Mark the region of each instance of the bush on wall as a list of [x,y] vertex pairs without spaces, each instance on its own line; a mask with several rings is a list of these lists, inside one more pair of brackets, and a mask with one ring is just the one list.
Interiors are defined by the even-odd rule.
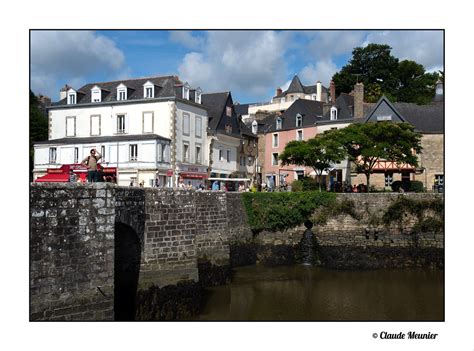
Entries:
[[266,193],[243,193],[243,200],[251,229],[255,232],[266,230],[275,231],[289,228],[300,225],[312,216],[314,210],[321,206],[327,206],[336,200],[336,193],[310,191],[308,192],[288,192]]

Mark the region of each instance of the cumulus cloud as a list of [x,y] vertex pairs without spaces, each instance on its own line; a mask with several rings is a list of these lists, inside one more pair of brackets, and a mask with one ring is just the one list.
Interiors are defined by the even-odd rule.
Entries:
[[170,34],[170,40],[177,43],[181,44],[186,47],[192,49],[197,49],[201,48],[204,43],[204,38],[197,36],[193,36],[191,32],[189,31],[171,31]]
[[306,82],[306,85],[314,85],[318,79],[321,83],[327,87],[329,87],[329,84],[332,77],[338,70],[338,68],[335,63],[330,60],[321,60],[316,62],[316,64],[310,64],[304,67],[301,71],[299,75],[302,81],[302,82]]
[[433,71],[443,66],[443,35],[442,31],[388,31],[369,33],[363,45],[370,43],[385,44],[392,46],[392,54],[402,60],[406,59],[415,61],[421,64],[429,71]]
[[354,48],[362,44],[367,34],[365,31],[310,31],[305,33],[309,40],[307,47],[308,52],[316,59],[324,59],[326,62],[335,56],[346,54],[350,54]]
[[[114,78],[127,72],[124,54],[118,49],[113,41],[92,31],[31,31],[31,88],[36,94],[40,93],[51,97],[53,101],[57,99],[57,95],[61,86],[66,83],[74,87],[78,88],[85,83],[86,76],[98,73],[105,77]],[[59,77],[67,77],[67,81],[58,81]]]
[[178,68],[179,76],[194,86],[200,86],[207,92],[227,90],[235,90],[261,97],[268,94],[268,88],[275,88],[279,82],[283,81],[286,75],[286,64],[284,60],[285,46],[289,36],[284,32],[264,31],[209,31],[206,36],[203,51],[187,53]]

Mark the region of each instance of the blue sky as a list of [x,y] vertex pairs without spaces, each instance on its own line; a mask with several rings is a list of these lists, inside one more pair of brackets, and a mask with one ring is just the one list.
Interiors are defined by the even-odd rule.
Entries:
[[423,64],[428,71],[443,69],[443,31],[147,31],[31,31],[31,88],[35,93],[50,96],[54,102],[58,100],[59,90],[66,83],[77,89],[87,83],[161,75],[177,75],[195,87],[199,86],[206,92],[231,91],[234,99],[242,103],[268,101],[274,94],[277,87],[285,89],[294,75],[298,74],[303,84],[312,86],[318,79],[327,86],[333,74],[346,64],[354,47],[363,46],[373,42],[387,44],[393,48],[392,54],[400,59],[411,59]]

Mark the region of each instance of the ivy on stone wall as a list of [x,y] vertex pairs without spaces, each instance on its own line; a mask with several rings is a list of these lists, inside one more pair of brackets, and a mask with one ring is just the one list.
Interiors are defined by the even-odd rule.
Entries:
[[[417,219],[417,224],[416,222],[411,231],[415,233],[428,232],[440,232],[444,227],[444,203],[443,199],[439,197],[432,199],[426,199],[418,200],[401,195],[394,201],[390,205],[384,213],[382,217],[382,221],[385,226],[388,226],[394,222],[397,222],[401,227],[403,218],[407,214],[414,215]],[[436,216],[437,218],[431,217],[424,218],[426,211],[432,211]]]
[[269,231],[283,230],[303,224],[306,220],[310,219],[314,211],[321,206],[326,206],[336,201],[336,194],[323,192],[299,192],[295,193],[289,192],[278,192],[274,193],[243,193],[243,202],[247,213],[250,226],[253,232],[259,232],[263,230],[271,230]]

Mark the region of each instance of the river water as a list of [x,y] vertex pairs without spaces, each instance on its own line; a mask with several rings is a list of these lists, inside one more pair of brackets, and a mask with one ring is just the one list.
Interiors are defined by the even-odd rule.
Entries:
[[230,285],[216,287],[207,289],[206,298],[202,313],[195,319],[200,320],[301,320],[328,321],[367,320],[377,321],[426,320],[444,320],[444,272],[439,270],[414,268],[355,271],[331,270],[318,267],[300,265],[277,267],[265,267],[257,265],[237,268]]

